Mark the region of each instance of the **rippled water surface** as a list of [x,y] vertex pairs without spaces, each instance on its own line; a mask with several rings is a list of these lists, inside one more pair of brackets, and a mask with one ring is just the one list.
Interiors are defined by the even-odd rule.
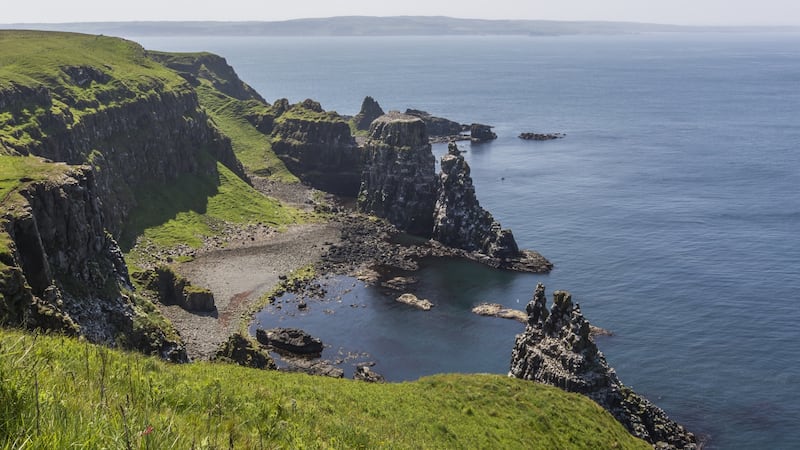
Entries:
[[[696,432],[711,435],[710,448],[798,448],[800,444],[800,354],[798,339],[800,276],[800,36],[788,34],[708,34],[538,38],[519,37],[311,38],[140,38],[148,49],[210,51],[225,55],[240,75],[267,98],[316,99],[327,109],[355,115],[365,94],[374,96],[386,110],[412,107],[463,122],[495,124],[499,139],[486,145],[463,145],[481,203],[505,226],[512,228],[521,246],[538,250],[555,263],[555,271],[545,276],[496,272],[465,262],[439,262],[422,271],[419,291],[438,305],[429,313],[412,310],[349,278],[336,279],[343,298],[324,305],[311,304],[309,314],[284,319],[284,323],[300,325],[339,348],[368,353],[376,369],[395,381],[443,371],[506,373],[517,322],[472,316],[471,306],[486,300],[517,308],[528,300],[537,281],[543,281],[549,290],[569,289],[591,322],[616,333],[598,343],[620,378]],[[515,137],[523,131],[567,133],[565,140],[528,143]]]

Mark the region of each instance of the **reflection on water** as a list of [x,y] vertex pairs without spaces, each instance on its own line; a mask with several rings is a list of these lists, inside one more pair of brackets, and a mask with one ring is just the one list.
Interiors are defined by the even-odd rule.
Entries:
[[298,308],[300,301],[294,294],[285,294],[257,314],[250,330],[253,335],[257,328],[291,327],[300,328],[321,339],[326,346],[321,358],[336,363],[344,370],[346,377],[351,377],[356,365],[367,362],[375,362],[374,370],[390,381],[413,380],[425,375],[447,372],[488,373],[507,373],[515,335],[523,331],[523,325],[511,320],[477,316],[470,311],[478,303],[490,301],[521,309],[529,299],[518,295],[501,298],[488,298],[526,279],[532,293],[535,282],[533,276],[499,271],[468,261],[438,259],[426,262],[415,276],[420,281],[412,288],[417,297],[429,299],[436,306],[429,311],[424,311],[396,302],[395,298],[404,292],[366,285],[353,277],[331,276],[320,280],[327,291],[323,299],[304,299],[307,306],[302,310]]

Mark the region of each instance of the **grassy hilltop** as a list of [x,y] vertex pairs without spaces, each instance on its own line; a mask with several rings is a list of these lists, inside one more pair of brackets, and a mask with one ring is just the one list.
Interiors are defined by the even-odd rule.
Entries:
[[[581,448],[650,448],[630,435],[613,417],[587,398],[529,382],[492,375],[440,375],[406,383],[376,384],[251,369],[220,363],[170,364],[155,358],[94,345],[78,339],[0,328],[0,448],[523,448],[528,449]],[[216,128],[229,139],[236,154],[251,171],[278,180],[297,182],[271,150],[269,136],[260,132],[254,122],[270,115],[274,105],[228,95],[211,79],[188,80],[149,57],[139,44],[117,38],[61,33],[0,31],[0,221],[13,220],[27,201],[17,193],[32,183],[57,183],[70,166],[20,154],[20,150],[33,149],[51,136],[53,123],[67,124],[68,130],[108,110],[139,103],[157,105],[164,93],[196,95]],[[307,219],[298,212],[262,195],[202,149],[198,149],[200,163],[207,162],[210,172],[185,173],[162,183],[145,183],[132,189],[131,196],[137,200],[121,237],[131,244],[139,237],[158,246],[199,245],[202,237],[216,233],[220,223],[242,224],[260,222],[278,228]],[[13,262],[13,237],[0,226],[0,285]],[[102,144],[83,161],[102,171],[110,167],[99,164],[113,149]],[[154,315],[158,311],[145,299],[136,298]],[[207,54],[173,56],[189,59]]]

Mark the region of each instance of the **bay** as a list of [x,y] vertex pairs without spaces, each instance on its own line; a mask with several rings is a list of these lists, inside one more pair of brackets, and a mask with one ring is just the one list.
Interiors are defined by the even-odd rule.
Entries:
[[[418,289],[438,305],[430,314],[400,309],[383,293],[342,278],[342,306],[358,311],[294,318],[343,351],[366,352],[391,379],[413,379],[433,372],[506,372],[518,323],[472,316],[470,306],[487,300],[518,308],[529,299],[538,280],[549,288],[570,290],[591,322],[616,334],[598,343],[621,380],[652,400],[691,430],[710,437],[708,448],[796,448],[800,443],[800,351],[798,347],[800,256],[800,34],[709,34],[555,37],[185,38],[131,37],[150,49],[172,51],[210,51],[225,56],[243,79],[270,100],[285,97],[294,102],[313,97],[326,109],[355,115],[364,96],[371,95],[386,109],[419,108],[454,120],[492,124],[500,138],[488,144],[463,144],[481,204],[514,233],[521,246],[538,250],[556,264],[553,273],[544,276],[493,271],[460,262],[441,262],[425,268]],[[516,136],[526,131],[567,133],[565,139],[547,142],[524,142]],[[360,318],[345,327],[346,317]]]

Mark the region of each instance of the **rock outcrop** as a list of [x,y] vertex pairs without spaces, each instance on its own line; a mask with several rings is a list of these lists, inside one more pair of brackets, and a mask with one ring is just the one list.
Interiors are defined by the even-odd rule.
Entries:
[[562,133],[542,133],[524,132],[519,135],[519,138],[524,140],[545,141],[550,140],[561,139],[565,137],[566,135]]
[[19,200],[5,199],[1,233],[7,233],[9,253],[2,257],[0,291],[0,322],[11,325],[59,331],[84,336],[90,341],[134,348],[176,361],[187,361],[181,341],[170,336],[169,330],[160,329],[141,319],[145,312],[135,303],[122,254],[115,240],[106,229],[92,169],[85,166],[64,166],[61,173],[39,182],[24,183],[14,195],[19,195]]
[[360,111],[353,119],[356,129],[364,131],[368,131],[372,122],[379,117],[385,114],[379,103],[370,96],[366,96],[362,103]]
[[268,330],[258,329],[255,337],[261,344],[292,353],[306,355],[317,355],[321,353],[324,347],[321,340],[309,334],[302,330],[293,328],[276,328]]
[[360,211],[386,218],[390,223],[407,232],[424,237],[430,237],[433,226],[433,210],[436,199],[437,180],[435,173],[435,161],[428,139],[424,122],[419,118],[395,112],[390,112],[372,122],[368,139],[364,147],[363,170],[357,204]]
[[220,348],[213,359],[225,362],[232,362],[247,367],[262,369],[276,369],[276,364],[267,351],[263,349],[255,342],[251,339],[240,334],[236,333],[229,338]]
[[414,109],[407,109],[405,114],[417,117],[424,121],[425,123],[428,135],[433,138],[438,137],[442,137],[459,136],[463,131],[467,131],[469,128],[457,122],[444,118],[433,116],[429,113],[425,111]]
[[434,208],[433,238],[449,246],[472,252],[478,252],[493,258],[506,259],[517,257],[520,252],[511,230],[503,229],[490,213],[480,206],[476,196],[468,165],[455,143],[449,143],[448,153],[442,157],[437,200]]
[[[571,295],[565,291],[555,291],[553,295],[553,305],[548,314],[539,314],[534,321],[535,305],[530,306],[531,317],[524,333],[517,335],[511,361],[509,376],[552,385],[568,391],[586,395],[608,411],[634,435],[652,444],[659,449],[697,449],[695,436],[670,419],[665,412],[621,383],[595,344],[590,334],[590,323],[583,317],[579,305],[572,303]],[[544,297],[544,287],[540,285],[537,289],[537,294]]]
[[470,126],[470,131],[471,141],[477,143],[484,142],[492,140],[497,139],[497,135],[493,132],[491,126],[477,123],[472,123]]
[[337,194],[353,197],[358,193],[361,179],[361,154],[347,122],[336,113],[324,111],[318,102],[307,100],[292,106],[275,119],[272,134],[273,142],[272,147],[277,156],[286,164],[287,168],[304,182],[318,189]]
[[134,273],[133,277],[139,280],[145,288],[155,293],[161,303],[165,305],[177,305],[186,310],[191,312],[204,313],[217,311],[213,294],[210,290],[193,285],[185,278],[168,266],[160,266],[145,272]]

